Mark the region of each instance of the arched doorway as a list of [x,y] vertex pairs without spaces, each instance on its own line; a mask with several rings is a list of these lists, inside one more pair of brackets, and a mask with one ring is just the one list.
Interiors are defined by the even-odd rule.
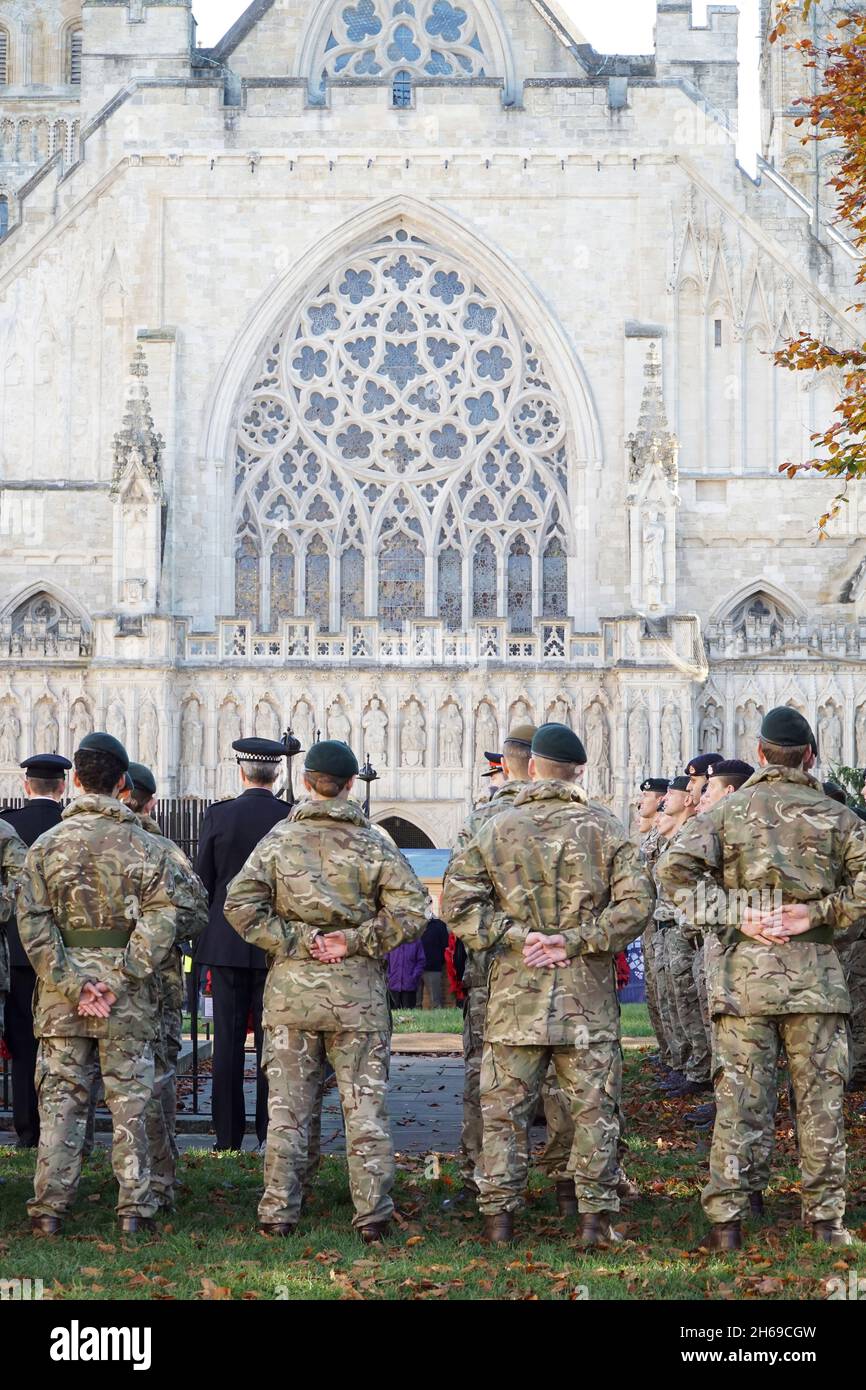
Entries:
[[418,827],[412,823],[400,817],[392,816],[378,822],[390,835],[400,849],[431,849],[435,848],[431,839]]

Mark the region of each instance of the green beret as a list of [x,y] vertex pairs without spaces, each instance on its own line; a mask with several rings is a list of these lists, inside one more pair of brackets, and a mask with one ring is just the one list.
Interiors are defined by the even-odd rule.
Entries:
[[533,756],[537,756],[565,764],[584,765],[587,761],[587,756],[581,740],[567,725],[552,722],[541,725],[532,739],[531,750]]
[[136,762],[129,762],[128,775],[132,781],[135,790],[145,792],[149,795],[156,795],[157,785],[152,771],[144,765]]
[[796,709],[786,706],[780,706],[772,709],[765,715],[761,723],[760,738],[782,747],[815,747],[814,735],[808,721]]
[[679,775],[670,780],[668,790],[687,792],[688,791],[690,778],[684,775]]
[[121,742],[106,732],[96,731],[85,736],[81,741],[78,751],[91,751],[103,753],[111,756],[119,763],[121,770],[126,771],[129,766],[129,758],[126,750]]
[[308,771],[325,773],[340,779],[348,779],[358,774],[359,766],[356,756],[345,742],[336,740],[323,740],[310,747],[306,753],[304,766]]
[[665,778],[651,778],[644,779],[639,788],[642,792],[652,792],[660,795],[666,792],[669,787],[669,779]]

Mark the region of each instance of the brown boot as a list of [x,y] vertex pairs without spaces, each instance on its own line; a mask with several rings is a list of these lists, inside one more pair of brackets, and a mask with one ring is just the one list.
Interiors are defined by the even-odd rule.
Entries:
[[715,1223],[711,1226],[709,1231],[695,1248],[693,1253],[706,1252],[727,1252],[740,1250],[742,1246],[742,1237],[741,1224],[739,1220],[729,1222]]
[[502,1212],[484,1217],[484,1236],[492,1245],[506,1245],[512,1243],[514,1236],[514,1217],[512,1212]]
[[369,1245],[381,1243],[388,1234],[390,1227],[390,1222],[378,1222],[365,1225],[359,1229],[359,1234],[364,1244]]
[[749,1202],[751,1215],[756,1218],[763,1217],[765,1213],[765,1207],[764,1194],[762,1190],[749,1192]]
[[257,1228],[258,1234],[267,1237],[288,1237],[292,1235],[296,1229],[296,1225],[292,1223],[282,1222],[276,1222],[274,1223],[260,1223]]
[[581,1245],[586,1248],[598,1245],[607,1245],[621,1242],[623,1238],[612,1226],[612,1218],[617,1214],[605,1211],[589,1213],[581,1213],[579,1237]]
[[55,1216],[44,1215],[31,1217],[31,1229],[32,1233],[47,1237],[53,1237],[59,1235],[62,1229],[62,1218]]
[[578,1215],[578,1206],[574,1184],[572,1180],[564,1180],[556,1182],[556,1198],[560,1217],[568,1218]]
[[130,1236],[142,1234],[153,1234],[156,1230],[156,1221],[152,1218],[133,1215],[119,1218],[119,1226],[121,1234]]
[[853,1244],[852,1234],[846,1228],[831,1221],[817,1221],[811,1223],[810,1232],[813,1239],[834,1246],[849,1246]]

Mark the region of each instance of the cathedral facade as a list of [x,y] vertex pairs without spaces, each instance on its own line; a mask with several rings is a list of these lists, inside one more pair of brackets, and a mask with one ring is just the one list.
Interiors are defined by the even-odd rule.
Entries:
[[659,3],[653,54],[598,55],[551,0],[255,0],[214,49],[198,48],[189,0],[12,0],[0,9],[0,775],[11,793],[19,760],[33,749],[69,752],[87,729],[105,726],[158,772],[161,794],[212,798],[236,791],[231,741],[243,734],[343,737],[376,767],[375,818],[400,817],[435,846],[449,845],[478,789],[483,760],[516,718],[559,718],[579,729],[590,754],[590,793],[625,815],[642,776],[673,773],[697,750],[749,756],[763,710],[795,703],[818,728],[823,766],[866,761],[866,509],[856,489],[824,542],[815,527],[836,489],[819,475],[787,479],[778,466],[811,455],[810,433],[829,424],[840,382],[775,368],[771,350],[804,329],[840,345],[861,342],[864,328],[850,311],[858,259],[825,194],[827,167],[802,149],[793,99],[809,86],[796,55],[766,44],[762,65],[763,154],[754,177],[736,161],[737,10],[714,6],[698,28],[686,3]]

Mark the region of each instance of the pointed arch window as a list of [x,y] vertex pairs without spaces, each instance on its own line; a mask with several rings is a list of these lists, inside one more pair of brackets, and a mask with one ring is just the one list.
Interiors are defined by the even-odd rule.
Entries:
[[480,619],[497,617],[498,608],[498,572],[496,550],[489,537],[483,536],[476,546],[473,558],[473,617]]
[[412,83],[411,74],[404,69],[397,72],[394,76],[392,84],[392,106],[399,109],[406,109],[412,107]]
[[439,552],[438,561],[438,608],[439,616],[449,631],[457,631],[463,627],[463,558],[459,550],[451,545]]
[[272,630],[276,630],[277,625],[284,620],[293,617],[295,612],[295,556],[291,541],[282,533],[277,539],[272,550],[270,560],[270,624]]
[[379,583],[378,610],[384,629],[399,632],[406,621],[424,616],[424,557],[419,543],[403,532],[399,532],[386,539],[379,556]]
[[356,546],[352,546],[343,552],[340,565],[340,603],[342,619],[356,619],[364,616],[365,604],[365,566],[363,552]]
[[522,535],[518,535],[511,543],[508,554],[507,573],[507,607],[510,631],[516,633],[532,631],[532,558],[528,544]]
[[4,27],[0,26],[0,84],[7,84],[9,81],[9,37],[8,32]]
[[544,552],[542,562],[542,587],[543,591],[542,606],[543,616],[553,618],[563,618],[567,616],[567,559],[564,546],[559,536],[553,536],[549,541]]
[[330,627],[330,558],[327,544],[322,536],[316,533],[308,544],[305,563],[306,611],[308,616],[316,620],[320,631],[328,631]]
[[259,550],[256,540],[248,533],[238,539],[235,555],[235,615],[258,623],[260,608],[260,563]]

